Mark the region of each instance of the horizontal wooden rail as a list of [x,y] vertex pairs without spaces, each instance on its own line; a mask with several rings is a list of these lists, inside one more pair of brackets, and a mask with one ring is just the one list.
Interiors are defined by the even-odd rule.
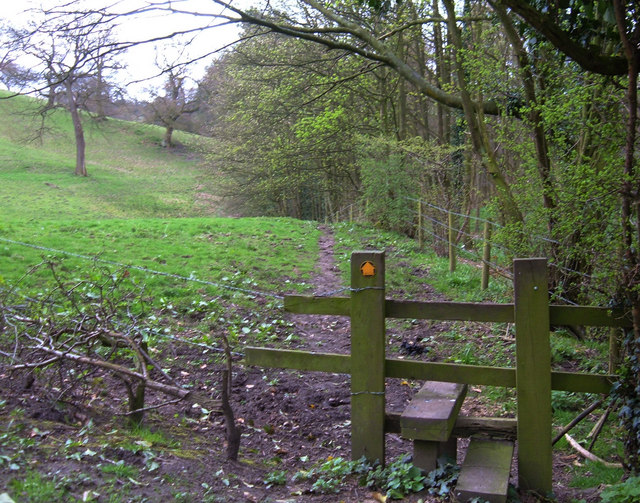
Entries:
[[284,303],[284,307],[286,311],[299,314],[339,315],[350,316],[350,309],[351,301],[350,297],[325,297],[303,296],[285,296]]
[[395,318],[469,321],[488,322],[514,322],[514,304],[489,304],[446,302],[426,302],[386,300],[386,317]]
[[549,308],[550,321],[551,325],[571,325],[594,326],[617,327],[625,327],[629,328],[633,326],[630,315],[626,314],[621,310],[615,310],[602,307],[580,306],[565,306],[551,305]]
[[[500,304],[445,302],[429,302],[386,300],[385,305],[385,316],[391,318],[397,318],[465,321],[514,323],[514,304]],[[622,311],[601,307],[579,306],[568,306],[550,305],[549,310],[550,324],[555,326],[572,325],[620,327],[632,327],[631,318]],[[286,296],[285,301],[285,311],[300,314],[336,315],[350,316],[350,297]]]
[[[453,376],[457,382],[465,384],[498,386],[503,387],[516,387],[516,371],[512,368],[479,366],[447,363],[427,362],[393,359],[386,358],[385,363],[385,377],[450,382]],[[351,374],[351,357],[345,354],[323,353],[314,353],[292,350],[246,347],[246,364],[276,368],[284,368],[300,370]],[[552,389],[561,391],[582,392],[604,394],[609,393],[616,376],[596,374],[575,373],[552,371],[551,376]]]
[[261,366],[276,368],[282,368],[311,371],[319,371],[333,373],[340,373],[351,374],[351,359],[350,355],[330,353],[308,352],[304,351],[249,347],[245,347],[245,354],[246,356],[245,361],[247,365]]
[[457,383],[468,384],[498,386],[505,387],[515,387],[516,381],[515,369],[511,368],[479,366],[449,363],[415,361],[394,359],[386,359],[385,364],[386,377],[432,381],[450,382],[453,378]]

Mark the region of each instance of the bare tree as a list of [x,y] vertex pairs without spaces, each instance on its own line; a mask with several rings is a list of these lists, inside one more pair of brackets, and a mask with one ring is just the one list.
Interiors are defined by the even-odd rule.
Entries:
[[[44,103],[37,112],[44,118],[55,108],[64,106],[69,112],[72,119],[76,149],[75,175],[87,176],[83,120],[81,111],[87,108],[91,98],[99,103],[103,102],[106,88],[106,76],[110,71],[120,68],[115,57],[121,50],[111,40],[111,31],[112,27],[103,23],[103,15],[98,12],[81,17],[70,17],[52,16],[46,12],[41,12],[42,16],[40,21],[31,23],[27,28],[10,28],[10,39],[13,47],[30,63],[28,68],[15,66],[10,67],[14,73],[2,72],[20,83],[19,90],[45,98]],[[100,116],[100,104],[97,109]]]
[[[151,112],[150,121],[162,125],[165,129],[163,145],[168,148],[173,147],[173,133],[179,121],[183,116],[196,112],[199,108],[193,92],[186,87],[187,75],[187,67],[178,63],[169,61],[166,57],[161,56],[157,49],[156,65],[165,77],[165,83],[163,87],[162,94],[156,93],[150,104]],[[179,52],[176,61],[180,60],[182,52]]]

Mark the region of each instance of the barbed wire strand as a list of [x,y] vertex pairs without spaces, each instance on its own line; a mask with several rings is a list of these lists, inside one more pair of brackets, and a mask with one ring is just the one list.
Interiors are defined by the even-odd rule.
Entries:
[[593,279],[593,276],[586,273],[569,268],[565,266],[562,266],[553,262],[550,262],[549,265],[550,267],[554,267],[560,270],[580,275],[588,279]]
[[480,217],[476,217],[472,215],[467,215],[459,213],[440,207],[419,199],[412,198],[407,196],[405,199],[415,202],[419,202],[420,203],[438,210],[442,212],[448,213],[465,218],[468,218],[490,224],[499,228],[505,227],[495,222]]
[[[592,275],[560,265],[554,262],[549,262],[549,267],[554,267],[560,270],[580,275],[588,279],[593,279]],[[457,233],[471,238],[475,240],[483,239],[478,235],[467,232],[460,228],[460,229],[453,227],[452,230]],[[422,217],[444,228],[449,228],[448,223],[444,223],[431,216],[422,213]],[[491,241],[490,244],[516,256],[516,252],[510,248],[500,243]]]
[[[464,235],[471,238],[475,240],[483,239],[481,236],[467,232],[462,229],[458,229],[454,227],[452,230],[457,233]],[[426,214],[422,214],[422,217],[444,228],[448,229],[449,227],[448,223],[444,223]],[[513,250],[508,247],[497,242],[490,241],[491,246],[494,246],[514,255],[516,254]],[[406,222],[414,225],[416,224],[413,222]]]
[[[470,255],[479,261],[487,264],[503,276],[512,281],[513,277],[508,271],[508,270],[501,266],[493,262],[484,260],[478,253],[462,247],[454,243],[452,243],[453,246],[461,251]],[[443,242],[449,243],[448,239],[442,237],[423,228],[422,230],[428,234],[434,237]]]
[[[279,294],[242,288],[199,279],[192,276],[186,276],[150,269],[145,267],[122,263],[94,256],[84,255],[73,252],[26,243],[5,238],[0,238],[0,241],[36,249],[53,253],[71,256],[85,260],[94,261],[125,268],[137,270],[148,274],[157,275],[187,281],[194,282],[259,297],[271,297],[280,300],[284,300],[284,296]],[[313,294],[316,297],[328,297],[337,293],[348,291],[356,293],[364,290],[375,289],[385,289],[380,287],[368,287],[358,288],[342,287],[333,291]],[[26,299],[29,300],[37,300],[35,299]]]
[[189,282],[193,282],[223,289],[242,293],[253,296],[275,298],[279,300],[283,300],[285,296],[269,292],[260,291],[237,287],[200,279],[189,275],[189,277],[177,274],[154,270],[149,268],[100,258],[96,256],[83,255],[73,252],[46,247],[0,237],[0,241],[12,244],[50,252],[52,253],[65,255],[86,260],[108,264],[123,268],[137,270],[149,274],[177,279]]

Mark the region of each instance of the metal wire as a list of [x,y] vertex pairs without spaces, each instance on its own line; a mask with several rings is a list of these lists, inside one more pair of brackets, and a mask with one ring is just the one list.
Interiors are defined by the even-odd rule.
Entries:
[[[420,203],[446,213],[450,213],[454,215],[459,216],[463,218],[467,218],[487,223],[498,228],[504,228],[504,226],[499,224],[480,217],[476,217],[471,215],[467,215],[445,209],[427,202],[415,198],[405,197],[405,199],[415,202],[420,202]],[[542,236],[534,235],[532,237],[554,244],[560,244],[560,242],[556,240]],[[526,235],[524,231],[516,231],[521,234]]]
[[190,276],[189,277],[176,274],[153,270],[148,268],[131,264],[126,264],[115,261],[99,258],[96,256],[89,256],[66,251],[13,240],[5,238],[0,238],[0,241],[12,244],[69,256],[91,261],[103,263],[129,269],[137,270],[148,274],[167,277],[206,285],[259,297],[269,297],[281,300],[285,299],[283,295],[231,286],[200,279]]
[[[454,247],[470,255],[480,261],[487,264],[491,267],[498,271],[509,279],[512,279],[512,275],[510,275],[506,269],[493,262],[484,260],[478,253],[467,249],[460,246],[454,243],[451,243]],[[428,234],[444,242],[449,243],[448,239],[442,237],[423,228],[422,230]]]

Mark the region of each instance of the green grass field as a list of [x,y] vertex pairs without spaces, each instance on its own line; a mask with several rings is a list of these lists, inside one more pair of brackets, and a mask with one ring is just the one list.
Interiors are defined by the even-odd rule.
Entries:
[[[0,178],[0,277],[5,284],[13,284],[44,256],[51,255],[64,258],[66,269],[81,268],[88,260],[73,255],[97,256],[102,260],[224,284],[245,284],[273,290],[295,269],[296,283],[304,283],[311,273],[317,252],[317,231],[310,223],[284,219],[219,219],[220,210],[212,194],[214,177],[201,160],[200,150],[211,140],[184,133],[176,134],[179,148],[168,150],[160,146],[163,130],[158,127],[109,119],[98,124],[86,118],[88,178],[73,175],[74,146],[71,121],[66,113],[58,110],[48,119],[42,138],[29,140],[39,122],[33,115],[35,100],[19,97],[0,101]],[[144,274],[147,285],[159,295],[170,297],[185,289],[184,283],[153,274]],[[36,286],[41,275],[36,274],[22,281],[22,288]]]

